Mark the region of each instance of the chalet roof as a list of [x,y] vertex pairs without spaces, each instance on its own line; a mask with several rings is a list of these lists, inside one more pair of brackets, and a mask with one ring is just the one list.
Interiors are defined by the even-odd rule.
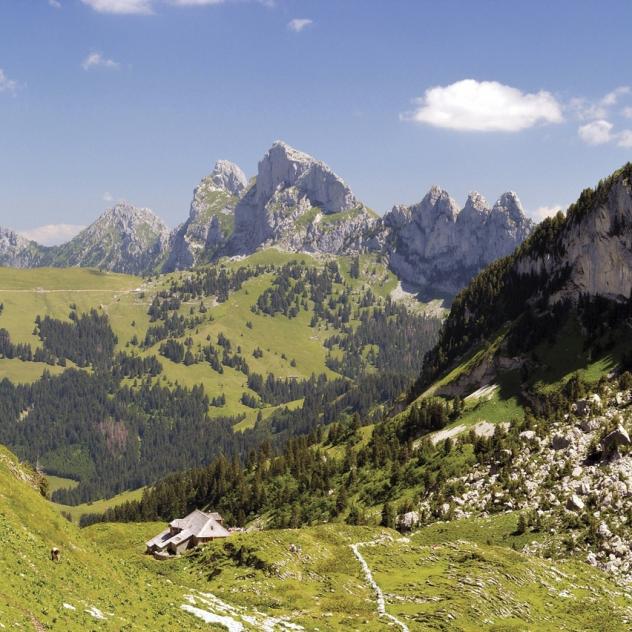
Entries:
[[[221,515],[215,512],[211,513],[206,513],[199,510],[195,510],[183,518],[173,520],[169,523],[169,527],[150,540],[146,542],[146,546],[150,549],[155,548],[162,550],[171,544],[178,545],[192,537],[204,539],[222,537],[226,537],[230,535],[226,528],[221,524],[222,520]],[[177,530],[177,533],[172,534],[172,530]]]
[[160,533],[153,538],[146,542],[146,546],[150,548],[154,546],[158,546],[159,548],[163,548],[166,544],[166,543],[170,538],[170,529],[166,529]]
[[202,528],[196,535],[199,538],[207,538],[226,537],[230,535],[228,531],[219,523],[215,519],[211,518]]
[[210,520],[216,521],[211,515],[196,509],[184,518],[173,520],[170,524],[171,527],[179,529],[189,529],[196,535],[206,524]]

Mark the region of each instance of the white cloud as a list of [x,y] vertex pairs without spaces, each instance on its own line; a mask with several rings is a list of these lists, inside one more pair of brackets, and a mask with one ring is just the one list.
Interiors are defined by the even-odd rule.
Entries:
[[87,71],[93,68],[99,67],[104,68],[113,69],[117,69],[119,66],[118,62],[113,61],[112,59],[106,58],[99,52],[92,52],[85,58],[81,65],[83,69]]
[[287,25],[289,29],[295,32],[300,32],[309,26],[313,24],[313,20],[305,18],[294,18]]
[[151,0],[80,0],[86,5],[101,13],[122,14],[136,14],[147,15],[152,13],[152,7]]
[[50,224],[23,231],[19,233],[26,238],[47,246],[60,244],[69,240],[86,227],[82,225],[64,224]]
[[14,95],[17,90],[17,82],[8,78],[4,71],[0,67],[0,93],[5,92]]
[[597,101],[593,102],[584,98],[574,98],[569,101],[569,107],[577,116],[581,120],[586,120],[603,119],[607,118],[610,108],[617,104],[621,96],[628,94],[632,91],[629,86],[619,86]]
[[632,130],[627,129],[623,131],[617,135],[617,142],[618,146],[625,148],[632,148]]
[[48,4],[52,7],[57,9],[61,9],[62,7],[60,0],[48,0]]
[[592,145],[598,145],[610,142],[613,138],[612,133],[613,124],[603,119],[598,119],[578,128],[578,133],[581,139],[586,143]]
[[545,218],[554,216],[563,209],[562,205],[554,204],[555,205],[548,206],[544,205],[537,208],[530,213],[531,218],[537,222],[542,222]]
[[104,201],[109,203],[114,201],[114,196],[112,196],[112,194],[108,192],[105,192],[103,195],[103,199]]
[[438,86],[426,89],[424,97],[417,100],[419,107],[413,112],[402,115],[402,119],[444,128],[461,131],[502,132],[517,132],[541,123],[558,123],[563,121],[561,105],[551,93],[544,91],[536,93],[524,93],[518,89],[493,81],[478,81],[471,79],[465,79],[447,86]]
[[169,0],[169,3],[176,6],[207,6],[214,5],[223,4],[225,0]]
[[607,94],[602,98],[601,103],[605,106],[611,106],[616,104],[620,96],[625,94],[629,94],[632,89],[628,86],[620,86],[615,89]]
[[632,107],[629,106],[624,108],[623,107],[622,114],[624,117],[632,119]]
[[[127,15],[137,14],[138,15],[150,15],[154,13],[154,8],[159,4],[166,4],[178,7],[197,7],[218,5],[237,0],[81,0],[81,2],[99,12],[104,13]],[[265,6],[274,6],[274,0],[251,0]],[[49,0],[49,2],[59,2],[59,0]]]

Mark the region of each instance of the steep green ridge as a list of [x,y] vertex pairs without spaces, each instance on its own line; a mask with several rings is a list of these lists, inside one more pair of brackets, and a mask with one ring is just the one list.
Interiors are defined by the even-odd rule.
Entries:
[[[0,531],[3,543],[0,549],[0,571],[4,580],[0,592],[0,627],[42,630],[76,630],[101,629],[124,630],[178,629],[182,624],[183,615],[170,605],[183,590],[159,581],[158,577],[138,564],[113,554],[112,547],[96,544],[86,534],[60,516],[52,505],[43,498],[38,489],[39,477],[27,467],[21,465],[9,451],[0,446]],[[61,563],[53,563],[50,558],[52,546],[61,550]],[[205,629],[191,616],[186,622],[187,629]]]

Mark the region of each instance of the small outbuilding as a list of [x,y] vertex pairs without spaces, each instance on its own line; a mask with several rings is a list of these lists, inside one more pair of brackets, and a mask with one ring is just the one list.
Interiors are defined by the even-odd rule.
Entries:
[[146,552],[153,555],[157,559],[165,559],[180,554],[201,544],[215,539],[228,537],[231,533],[224,527],[223,520],[220,514],[214,512],[208,513],[199,510],[195,510],[183,518],[170,521],[168,528],[150,540],[146,542]]

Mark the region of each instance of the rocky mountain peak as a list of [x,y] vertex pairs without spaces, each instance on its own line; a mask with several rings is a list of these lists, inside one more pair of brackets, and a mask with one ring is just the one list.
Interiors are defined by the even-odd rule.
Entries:
[[492,212],[497,213],[502,213],[508,215],[514,222],[522,222],[526,220],[526,216],[520,200],[517,194],[513,190],[502,194],[493,207]]
[[460,214],[479,216],[488,214],[490,210],[487,200],[483,195],[476,191],[472,191],[468,195],[465,205]]
[[296,150],[282,141],[276,141],[259,163],[256,184],[256,197],[259,204],[266,204],[278,189],[294,187],[309,200],[312,206],[320,208],[326,213],[333,213],[353,208],[360,204],[347,185],[324,163],[303,152]]
[[108,209],[91,225],[84,232],[92,230],[109,225],[119,231],[127,233],[133,233],[141,227],[146,227],[158,235],[167,235],[169,230],[165,223],[148,208],[138,208],[126,202],[120,202]]
[[202,180],[200,186],[206,184],[211,188],[225,192],[236,197],[241,197],[246,187],[248,182],[246,177],[242,170],[234,163],[227,160],[218,160],[215,164],[214,169],[208,177]]
[[424,197],[420,203],[411,209],[418,223],[427,228],[434,225],[438,222],[446,222],[454,223],[459,213],[459,207],[455,200],[451,198],[447,191],[435,185],[433,185],[429,191]]

